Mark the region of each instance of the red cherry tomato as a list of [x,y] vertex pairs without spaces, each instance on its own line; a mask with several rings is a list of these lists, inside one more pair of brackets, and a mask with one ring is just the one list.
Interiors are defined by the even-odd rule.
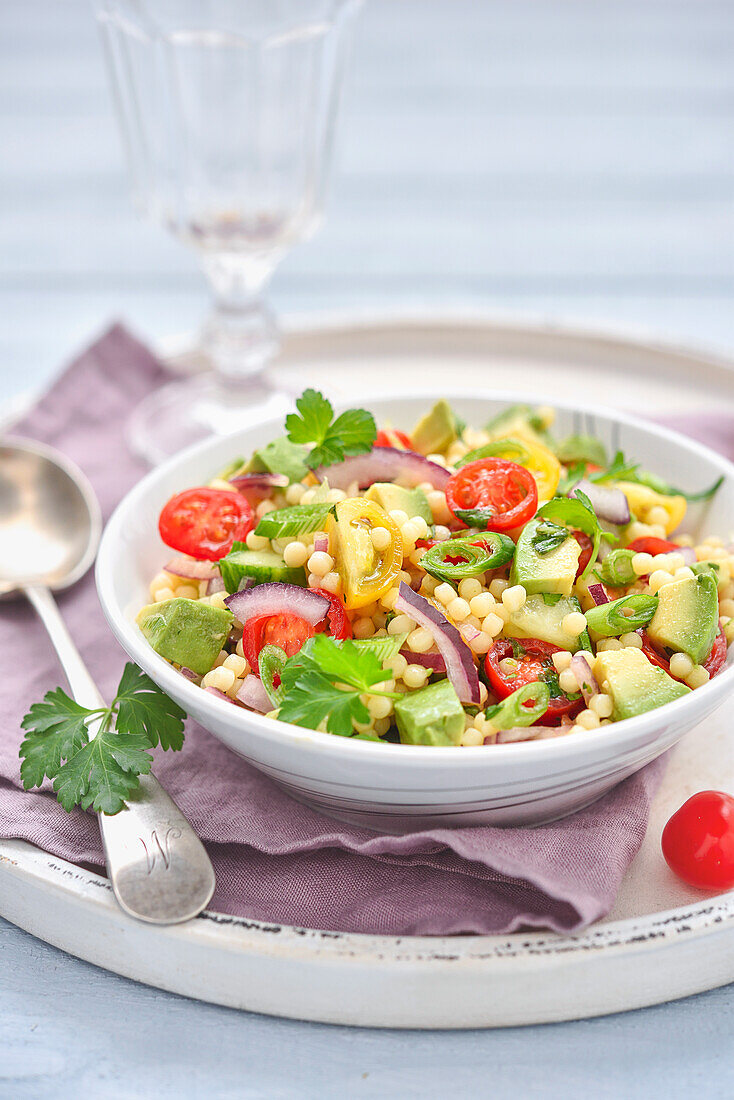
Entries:
[[427,538],[425,539],[417,539],[415,545],[417,549],[422,548],[429,549],[438,544],[438,540],[431,538]]
[[640,636],[642,640],[642,651],[652,664],[663,669],[671,676],[669,658],[654,645],[644,629],[641,628],[636,631]]
[[671,870],[687,883],[698,888],[710,890],[726,890],[734,887],[734,798],[722,792],[708,790],[697,793],[687,800],[670,819],[663,830],[661,843],[663,855]]
[[[487,522],[487,530],[506,531],[525,523],[536,513],[538,500],[536,480],[528,469],[508,460],[491,457],[468,463],[452,476],[446,486],[446,497],[448,506],[452,512],[479,509],[489,511],[491,515]],[[455,516],[462,526],[466,526],[460,517]]]
[[289,657],[300,651],[305,642],[316,634],[314,627],[301,617],[288,613],[280,613],[272,616],[261,616],[248,620],[244,625],[242,640],[243,652],[253,672],[257,673],[259,652],[267,645],[273,645],[282,649]]
[[652,555],[671,553],[680,549],[679,544],[663,539],[655,537],[640,537],[633,540],[627,545],[627,549],[631,550],[636,553],[648,553]]
[[253,512],[245,498],[239,493],[201,487],[186,490],[172,497],[162,509],[159,519],[159,530],[162,540],[173,549],[199,559],[218,560],[229,552],[235,539],[243,541],[254,526]]
[[575,530],[571,532],[581,548],[576,575],[577,579],[582,574],[590,561],[593,549],[593,540],[586,534],[578,530]]
[[709,678],[711,678],[721,671],[726,661],[727,651],[727,640],[720,622],[718,632],[707,660],[703,663],[703,667],[709,672]]
[[[340,597],[321,588],[315,588],[314,591],[329,601],[330,606],[327,614],[330,635],[339,640],[353,637],[351,622],[347,616],[344,604]],[[326,629],[325,623],[321,631]]]
[[408,450],[412,450],[413,446],[410,437],[403,432],[396,429],[387,429],[379,431],[376,437],[374,446],[381,447],[388,447]]
[[[557,673],[552,661],[552,654],[561,651],[558,646],[536,639],[523,639],[514,643],[503,639],[495,642],[485,658],[485,672],[495,695],[501,700],[524,685],[539,681],[557,683]],[[584,707],[583,699],[572,699],[558,687],[559,694],[551,696],[549,706],[541,720],[545,724],[564,715],[576,713]],[[513,658],[517,663],[517,668],[509,675],[500,666],[500,662],[507,658]]]

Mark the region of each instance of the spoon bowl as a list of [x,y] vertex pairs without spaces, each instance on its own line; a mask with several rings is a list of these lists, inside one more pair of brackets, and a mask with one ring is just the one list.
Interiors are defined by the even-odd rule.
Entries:
[[56,591],[66,588],[83,576],[93,562],[101,535],[102,519],[98,502],[89,483],[78,467],[63,456],[36,442],[10,439],[0,444],[0,595],[13,594],[28,586],[44,586]]

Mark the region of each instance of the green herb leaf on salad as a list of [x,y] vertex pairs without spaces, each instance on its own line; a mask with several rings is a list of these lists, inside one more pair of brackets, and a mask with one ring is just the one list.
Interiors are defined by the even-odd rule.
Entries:
[[374,416],[362,408],[347,410],[334,420],[333,406],[324,395],[313,389],[307,389],[296,401],[297,413],[291,413],[286,418],[286,428],[289,440],[297,444],[311,444],[312,448],[306,458],[306,464],[311,468],[338,463],[346,457],[369,451],[374,443],[377,432]]
[[587,495],[578,489],[574,497],[556,497],[545,503],[536,514],[538,518],[552,521],[555,524],[565,526],[570,529],[579,529],[593,539],[592,553],[588,563],[580,577],[585,577],[596,559],[602,535],[607,539],[613,539],[617,537],[603,530]]
[[[139,776],[150,771],[152,760],[148,750],[159,744],[165,749],[179,750],[182,746],[185,712],[154,684],[135,664],[127,663],[115,697],[110,707],[86,708],[75,702],[60,687],[47,692],[43,701],[32,705],[21,724],[26,733],[20,748],[21,777],[25,790],[40,786],[46,776],[51,780],[60,804],[69,812],[76,806],[114,815],[123,808],[126,800],[139,786]],[[97,728],[96,736],[90,739],[89,724]]]
[[569,536],[569,530],[549,520],[544,520],[538,526],[531,540],[531,545],[538,554],[543,555],[548,554],[563,544]]

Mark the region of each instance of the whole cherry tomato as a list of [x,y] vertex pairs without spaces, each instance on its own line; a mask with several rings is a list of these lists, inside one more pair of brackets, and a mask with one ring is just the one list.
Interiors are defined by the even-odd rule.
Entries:
[[178,551],[199,559],[218,560],[229,552],[235,540],[243,541],[254,526],[254,518],[252,508],[240,493],[200,487],[186,490],[173,496],[162,509],[159,519],[159,532],[162,539],[167,545]]
[[[538,492],[535,479],[529,470],[509,460],[490,457],[471,462],[459,469],[449,480],[446,487],[446,498],[448,506],[462,525],[483,526],[492,531],[506,531],[526,523],[537,512]],[[475,520],[460,513],[478,512],[482,514]]]
[[[493,692],[499,699],[503,699],[519,688],[533,682],[547,682],[552,690],[549,706],[542,720],[545,724],[566,714],[573,715],[584,707],[583,698],[572,699],[558,687],[557,673],[551,655],[562,650],[558,646],[537,639],[507,640],[503,639],[495,642],[487,654],[485,661],[485,672]],[[511,671],[505,671],[500,664],[507,659],[512,659],[516,665]]]
[[689,885],[708,890],[727,890],[734,887],[734,798],[723,792],[708,790],[693,795],[672,816],[663,830],[661,844],[664,857],[672,871]]

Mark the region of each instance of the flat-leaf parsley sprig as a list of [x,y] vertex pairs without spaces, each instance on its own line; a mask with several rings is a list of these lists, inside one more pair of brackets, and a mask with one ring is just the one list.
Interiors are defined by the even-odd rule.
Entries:
[[296,401],[297,412],[287,415],[285,424],[289,440],[297,444],[312,444],[312,448],[306,458],[306,464],[311,468],[340,462],[346,457],[369,451],[374,444],[377,432],[375,420],[371,413],[363,409],[349,409],[335,419],[332,405],[319,391],[309,388]]
[[369,712],[361,696],[365,694],[399,698],[399,693],[387,691],[377,686],[389,681],[391,674],[385,670],[376,653],[349,640],[338,643],[326,634],[319,634],[307,643],[300,652],[287,660],[280,673],[283,696],[279,711],[281,720],[316,730],[325,719],[328,732],[344,736],[355,736],[354,723],[365,724],[369,723]]
[[[60,687],[47,692],[42,703],[33,704],[20,725],[27,732],[20,748],[21,778],[25,789],[39,787],[46,776],[51,780],[58,799],[65,810],[70,811],[76,806],[114,815],[124,807],[125,801],[140,785],[139,776],[151,772],[152,758],[148,750],[160,744],[163,749],[180,750],[184,742],[183,723],[186,713],[134,664],[127,663],[114,699],[110,707],[86,708],[75,702]],[[93,721],[98,727],[97,735],[90,739],[88,726]]]

